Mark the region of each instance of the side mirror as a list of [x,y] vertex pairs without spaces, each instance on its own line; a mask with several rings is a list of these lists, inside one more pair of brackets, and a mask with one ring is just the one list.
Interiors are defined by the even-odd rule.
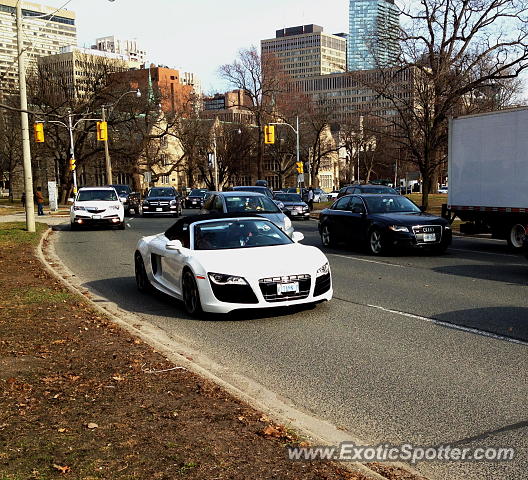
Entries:
[[299,243],[300,242],[305,238],[303,233],[302,232],[294,231],[292,235],[292,239],[295,243]]
[[169,250],[179,251],[180,250],[183,248],[182,242],[179,240],[172,240],[166,243],[166,249]]
[[277,204],[278,208],[282,210],[286,209],[285,208],[284,204],[282,202],[278,201]]
[[68,198],[68,203],[74,203],[74,198]]
[[426,208],[423,206],[421,206],[419,207],[421,212],[426,212]]

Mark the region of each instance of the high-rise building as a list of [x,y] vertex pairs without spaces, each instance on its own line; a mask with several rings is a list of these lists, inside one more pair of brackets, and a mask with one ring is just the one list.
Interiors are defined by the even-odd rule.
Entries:
[[38,58],[38,67],[43,79],[47,81],[54,92],[59,98],[70,99],[82,99],[98,93],[103,88],[108,84],[109,75],[115,72],[127,71],[132,68],[139,68],[139,62],[129,60],[129,56],[72,46],[63,47],[58,54]]
[[307,25],[287,28],[276,31],[276,38],[261,40],[261,48],[263,63],[271,56],[275,56],[284,73],[293,78],[302,78],[346,71],[346,39],[340,36],[323,33],[323,27],[311,24]]
[[366,70],[381,67],[388,67],[393,66],[398,54],[399,16],[398,9],[393,0],[350,0],[349,11],[348,59],[347,66],[349,71]]
[[[39,3],[22,2],[24,46],[26,48],[28,73],[36,66],[38,58],[58,53],[62,47],[77,44],[77,38],[75,22],[75,15],[72,11],[46,6]],[[6,93],[18,89],[18,65],[17,42],[17,31],[15,15],[17,0],[0,0],[0,91]]]
[[121,39],[115,36],[106,36],[108,37],[97,38],[95,44],[92,48],[103,51],[117,54],[126,55],[132,60],[144,64],[147,60],[147,53],[139,47],[136,40]]

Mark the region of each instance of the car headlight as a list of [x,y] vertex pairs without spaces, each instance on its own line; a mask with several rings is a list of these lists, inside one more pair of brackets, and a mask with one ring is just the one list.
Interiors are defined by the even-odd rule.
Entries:
[[210,273],[208,274],[210,281],[218,285],[247,285],[247,281],[242,277],[224,274],[216,273]]
[[292,227],[292,223],[289,217],[285,216],[284,222],[284,226],[286,230]]
[[171,206],[173,206],[177,205],[177,201],[175,200],[171,200],[170,203]]
[[393,225],[389,226],[389,229],[396,232],[409,232],[409,228],[405,226],[399,225]]
[[148,207],[149,203],[147,200],[144,200],[143,203],[143,205],[147,205]]
[[322,276],[328,274],[330,270],[329,264],[328,262],[318,269],[316,273],[316,277]]
[[127,201],[127,197],[122,196],[121,195],[120,200],[122,203],[126,203]]
[[73,210],[76,211],[85,211],[86,209],[85,207],[81,206],[73,206]]
[[446,230],[451,230],[451,226],[447,225],[443,228]]
[[112,205],[108,208],[111,210],[118,210],[120,209],[120,205]]

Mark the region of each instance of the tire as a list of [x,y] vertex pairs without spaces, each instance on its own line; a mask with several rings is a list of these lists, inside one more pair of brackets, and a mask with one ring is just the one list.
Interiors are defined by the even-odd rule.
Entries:
[[508,245],[512,250],[520,252],[523,247],[523,242],[525,235],[525,229],[523,225],[519,224],[513,224],[507,231],[507,239]]
[[333,236],[328,226],[324,225],[322,228],[320,235],[323,246],[327,247],[331,247],[335,246],[335,241],[333,240]]
[[195,317],[199,316],[202,312],[201,303],[197,284],[193,273],[189,270],[185,270],[183,274],[182,283],[182,293],[184,306],[187,313],[192,316]]
[[135,258],[135,276],[137,288],[141,293],[148,293],[152,292],[153,288],[147,275],[143,259],[140,253],[136,251]]
[[371,230],[368,236],[367,246],[370,253],[375,256],[379,256],[384,254],[386,250],[385,242],[382,233],[379,229],[375,228],[376,229]]
[[71,222],[70,225],[71,232],[72,231],[78,230],[78,224],[74,223],[76,222]]
[[124,219],[123,222],[122,222],[118,225],[118,229],[121,230],[125,230],[126,226]]

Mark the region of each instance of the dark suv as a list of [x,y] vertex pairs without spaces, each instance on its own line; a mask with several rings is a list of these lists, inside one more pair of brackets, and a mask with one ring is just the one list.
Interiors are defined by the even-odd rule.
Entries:
[[187,196],[185,200],[185,208],[202,208],[204,203],[205,197],[208,192],[208,189],[192,189]]
[[142,212],[143,216],[158,214],[170,214],[177,217],[180,216],[182,211],[181,198],[177,191],[172,187],[154,187],[149,189],[142,205]]
[[125,215],[130,215],[132,209],[137,216],[140,212],[141,197],[139,192],[133,192],[129,185],[113,184],[108,187],[113,187],[116,191],[123,206]]

